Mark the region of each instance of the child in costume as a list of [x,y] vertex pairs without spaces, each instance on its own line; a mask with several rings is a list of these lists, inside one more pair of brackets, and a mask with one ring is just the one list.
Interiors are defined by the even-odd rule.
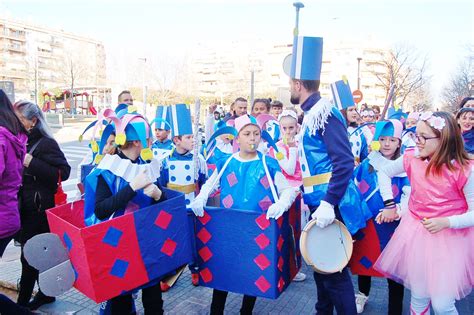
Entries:
[[[181,192],[185,194],[186,207],[189,207],[190,203],[194,200],[195,194],[204,183],[207,177],[207,168],[205,160],[201,154],[195,157],[193,151],[195,145],[195,141],[193,134],[190,110],[186,104],[177,104],[169,107],[169,111],[171,124],[172,139],[175,147],[170,154],[162,162],[161,169],[160,182],[164,187]],[[192,274],[192,281],[193,285],[197,286],[199,281],[196,264],[192,263],[188,265]],[[163,289],[168,288],[164,285]],[[194,170],[198,167],[197,171]]]
[[[237,136],[236,140],[240,146],[240,151],[234,154],[226,160],[218,160],[217,169],[202,188],[200,193],[190,205],[196,216],[203,216],[205,205],[210,194],[216,189],[221,188],[220,201],[222,207],[241,209],[260,212],[267,211],[267,218],[278,219],[283,213],[289,209],[296,196],[296,190],[290,186],[281,171],[277,161],[257,151],[257,147],[261,137],[261,127],[253,116],[245,115],[235,119],[235,127],[237,131]],[[210,314],[223,314],[228,292],[214,289]],[[244,295],[242,306],[240,314],[251,314],[257,297]],[[266,195],[273,204],[262,205],[261,201]],[[263,185],[261,179],[266,177],[271,185]],[[235,179],[230,183],[228,179],[232,173]]]
[[[139,165],[142,161],[151,160],[152,155],[148,145],[151,136],[150,127],[145,119],[138,115],[127,114],[120,120],[112,113],[106,117],[112,119],[116,127],[117,133],[116,139],[120,149],[118,154],[104,156],[94,171],[85,178],[85,204],[84,208],[86,225],[95,224],[107,219],[120,216],[127,212],[139,209],[164,200],[165,196],[156,180],[159,174],[153,170],[159,168],[159,164],[153,165],[149,164]],[[156,314],[163,314],[163,302],[159,283],[152,282],[142,289],[142,297],[145,313]],[[112,314],[131,314],[135,308],[131,292],[114,298],[108,301]]]
[[[398,221],[376,224],[376,220],[380,210],[384,208],[384,204],[378,188],[377,177],[378,172],[387,160],[395,160],[400,156],[401,138],[403,126],[399,120],[392,119],[388,121],[377,122],[372,147],[372,151],[368,156],[354,171],[354,178],[372,214],[372,218],[367,223],[367,227],[363,229],[354,235],[355,240],[353,253],[350,263],[351,272],[358,275],[359,293],[356,294],[356,301],[357,313],[362,313],[369,298],[372,275],[380,278],[381,274],[375,271],[372,266],[388,242],[391,236],[398,225]],[[402,314],[404,286],[388,278],[389,293],[388,314]],[[410,190],[408,178],[405,173],[399,177],[394,177],[391,182],[392,188],[396,193],[395,200],[400,209],[406,209]]]
[[356,106],[351,106],[341,110],[342,114],[345,116],[347,124],[347,132],[349,137],[349,141],[351,146],[351,150],[353,154],[355,162],[355,166],[359,165],[368,155],[368,144],[371,139],[367,139],[368,135],[372,133],[367,128],[368,132],[364,132],[366,125],[358,126],[357,119],[359,115]]
[[[282,134],[283,139],[275,144],[279,148],[279,152],[283,152],[283,158],[278,162],[286,179],[287,179],[290,185],[299,191],[302,184],[303,183],[302,178],[301,168],[298,157],[298,142],[295,138],[299,130],[298,123],[298,118],[295,111],[291,110],[283,110],[279,115],[278,119]],[[299,271],[292,281],[303,281],[306,279],[306,275]],[[306,206],[306,211],[301,213],[301,218],[302,226],[306,225],[306,216],[305,212],[309,214],[309,210]],[[270,147],[269,155],[274,158],[276,158],[276,153],[274,149]]]
[[170,114],[168,106],[158,106],[156,112],[156,118],[150,123],[152,126],[155,122],[155,135],[156,139],[152,145],[152,150],[155,158],[162,158],[170,154],[174,147],[174,145],[170,138],[169,138],[171,130]]
[[420,114],[421,113],[415,112],[411,112],[410,115],[409,113],[405,122],[405,129],[403,133],[402,134],[402,142],[401,153],[403,154],[407,148],[413,148],[416,146],[415,139],[415,133],[416,125],[418,121]]
[[385,208],[380,215],[380,221],[389,222],[398,217],[393,196],[390,178],[406,171],[411,184],[412,192],[409,201],[407,213],[402,216],[399,226],[374,266],[377,271],[411,289],[411,313],[416,315],[429,313],[430,302],[436,314],[458,314],[455,305],[455,300],[463,298],[471,292],[474,278],[474,256],[473,252],[474,226],[474,176],[471,169],[474,164],[465,151],[459,129],[451,114],[444,112],[426,112],[421,115],[416,128],[416,150],[409,150],[401,157],[395,161],[385,161],[383,166],[379,171],[378,181]]

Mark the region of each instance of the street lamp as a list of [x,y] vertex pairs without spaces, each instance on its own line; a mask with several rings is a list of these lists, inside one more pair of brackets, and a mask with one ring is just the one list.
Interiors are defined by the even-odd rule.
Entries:
[[147,94],[147,87],[145,83],[145,75],[146,63],[147,59],[145,58],[137,58],[140,60],[144,62],[143,67],[143,74],[142,72],[143,78],[142,77],[143,85],[143,116],[146,117],[146,112]]
[[357,78],[357,89],[360,90],[360,63],[362,59],[363,58],[359,57],[357,59],[358,63]]

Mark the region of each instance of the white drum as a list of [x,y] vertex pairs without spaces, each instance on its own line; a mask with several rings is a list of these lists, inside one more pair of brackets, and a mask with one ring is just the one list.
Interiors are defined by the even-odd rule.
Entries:
[[306,263],[312,267],[316,272],[324,274],[329,274],[341,271],[348,263],[351,257],[353,249],[352,237],[344,224],[337,220],[323,229],[316,225],[316,221],[314,218],[305,226],[301,234],[300,241],[300,247],[301,253]]

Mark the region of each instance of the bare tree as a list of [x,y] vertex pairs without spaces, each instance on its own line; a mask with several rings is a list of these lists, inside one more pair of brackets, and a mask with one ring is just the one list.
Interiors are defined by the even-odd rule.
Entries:
[[428,64],[428,60],[427,56],[421,56],[414,48],[404,44],[399,44],[389,51],[384,60],[372,64],[371,72],[384,88],[387,96],[391,87],[394,83],[396,86],[392,103],[396,103],[402,106],[406,103],[413,94],[417,92],[425,86],[429,79],[426,74]]
[[457,69],[456,73],[451,77],[450,81],[447,86],[442,95],[443,110],[454,112],[458,109],[459,104],[462,100],[464,98],[473,94],[474,76],[474,46],[467,47],[468,53],[465,59],[460,64]]
[[71,113],[74,117],[76,105],[74,101],[74,89],[78,82],[82,80],[87,80],[87,65],[84,60],[80,55],[73,52],[66,52],[65,58],[59,61],[59,72],[63,80],[68,83],[68,86],[70,86],[70,93],[69,95],[71,107]]

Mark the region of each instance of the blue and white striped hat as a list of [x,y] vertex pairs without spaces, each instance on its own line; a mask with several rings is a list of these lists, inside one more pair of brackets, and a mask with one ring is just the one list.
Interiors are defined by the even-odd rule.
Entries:
[[157,107],[155,119],[151,122],[151,124],[155,123],[155,128],[160,129],[166,130],[170,130],[171,123],[170,114],[170,107],[168,106],[163,106],[161,105]]
[[[284,72],[293,79],[306,80],[320,80],[322,61],[323,38],[319,37],[310,37],[298,36],[294,38],[293,47],[293,52],[284,63]],[[289,64],[289,60],[291,60],[291,65]]]
[[193,134],[192,125],[191,114],[188,105],[184,104],[177,104],[169,106],[169,110],[171,125],[172,137],[178,136],[185,135]]
[[355,104],[352,93],[350,88],[349,83],[346,78],[342,78],[344,79],[335,82],[330,85],[332,94],[333,96],[334,103],[337,107],[339,109],[344,109],[353,106],[355,106]]

